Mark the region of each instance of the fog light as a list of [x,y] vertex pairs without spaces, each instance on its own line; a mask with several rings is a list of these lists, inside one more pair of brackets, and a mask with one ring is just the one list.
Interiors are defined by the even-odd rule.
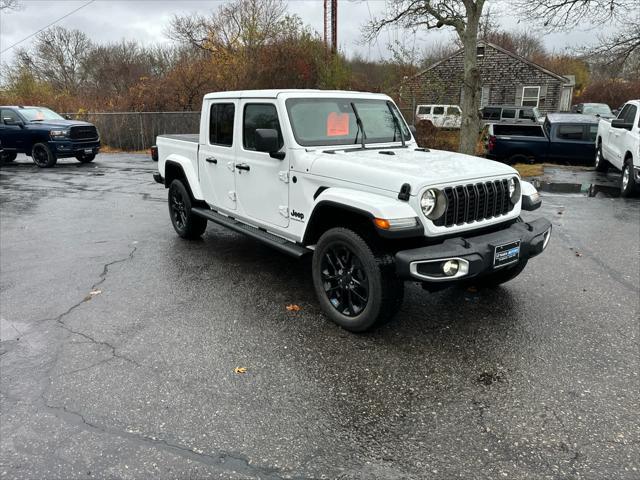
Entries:
[[444,274],[448,276],[453,276],[458,272],[460,265],[458,261],[459,260],[448,260],[443,264],[442,269]]

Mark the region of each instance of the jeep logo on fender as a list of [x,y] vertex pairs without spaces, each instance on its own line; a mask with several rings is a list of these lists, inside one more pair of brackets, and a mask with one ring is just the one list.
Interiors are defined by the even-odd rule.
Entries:
[[303,213],[292,210],[290,214],[291,217],[296,218],[300,220],[302,220],[304,219],[304,215]]

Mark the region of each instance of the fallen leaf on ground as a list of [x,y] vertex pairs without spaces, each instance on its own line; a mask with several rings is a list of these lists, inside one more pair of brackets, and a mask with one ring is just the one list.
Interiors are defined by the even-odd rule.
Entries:
[[473,286],[471,286],[467,288],[467,291],[471,293],[477,293],[478,291],[477,287]]
[[578,252],[575,252],[575,256],[577,257],[581,257],[583,256],[582,253]]
[[234,369],[234,373],[239,374],[243,374],[247,372],[247,368],[245,367],[237,367]]
[[287,311],[296,311],[296,312],[301,310],[301,307],[295,304],[291,304],[286,306]]
[[98,289],[94,290],[93,289],[90,293],[91,296],[94,296],[102,293],[102,291]]

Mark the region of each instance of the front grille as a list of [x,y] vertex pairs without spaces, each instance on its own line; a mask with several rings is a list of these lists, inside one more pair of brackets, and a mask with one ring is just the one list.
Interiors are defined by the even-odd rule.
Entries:
[[510,200],[508,183],[506,179],[495,181],[464,185],[453,187],[446,187],[443,192],[447,200],[447,206],[445,212],[441,217],[434,221],[434,225],[449,227],[497,217],[504,215],[511,211],[514,206]]
[[97,140],[98,136],[97,130],[95,126],[90,125],[88,126],[74,126],[70,128],[69,138],[73,140]]

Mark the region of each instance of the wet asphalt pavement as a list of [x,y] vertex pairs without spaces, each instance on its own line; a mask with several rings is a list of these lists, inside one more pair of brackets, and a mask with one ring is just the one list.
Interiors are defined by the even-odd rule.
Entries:
[[[640,245],[640,199],[611,198],[601,193],[590,199],[584,192],[545,194],[543,208],[525,218],[543,215],[552,220],[555,231],[548,250],[512,282],[492,292],[453,289],[431,295],[409,284],[404,305],[396,321],[372,333],[354,336],[324,319],[314,297],[308,262],[293,260],[238,234],[210,225],[202,241],[188,242],[176,237],[167,214],[166,191],[150,178],[155,165],[144,155],[101,155],[89,166],[65,159],[54,169],[40,170],[24,158],[1,169],[0,344],[0,478],[51,479],[102,478],[164,478],[517,479],[640,479],[639,325]],[[610,181],[589,171],[580,171],[580,182]],[[299,304],[301,311],[288,312],[287,304]],[[577,175],[565,170],[558,173],[570,179]],[[248,369],[244,374],[233,373],[236,366]]]

